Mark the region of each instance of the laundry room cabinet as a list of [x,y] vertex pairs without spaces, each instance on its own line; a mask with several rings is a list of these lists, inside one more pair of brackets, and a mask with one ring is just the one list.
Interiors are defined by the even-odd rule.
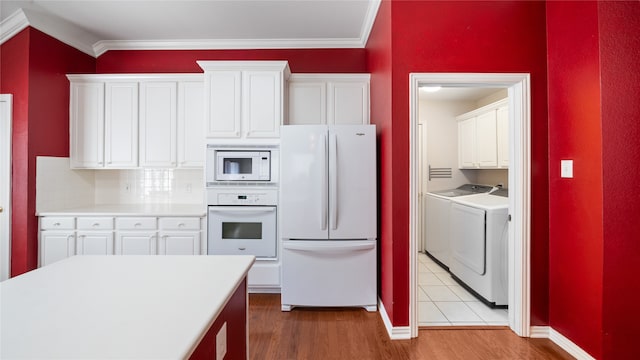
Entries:
[[280,125],[284,123],[286,116],[285,100],[287,87],[286,83],[290,75],[290,70],[286,61],[197,61],[205,74],[205,112],[206,134],[207,138],[249,139],[254,138],[278,138]]
[[70,82],[70,155],[72,168],[108,169],[149,168],[202,168],[204,163],[204,134],[203,79],[201,74],[94,74],[90,75],[68,75]]
[[458,161],[460,169],[507,169],[509,164],[508,155],[508,121],[507,100],[505,99],[461,115],[457,117],[458,129]]
[[319,124],[339,125],[344,124],[370,124],[369,109],[370,92],[369,88],[370,74],[292,74],[289,83],[289,123],[294,125]]

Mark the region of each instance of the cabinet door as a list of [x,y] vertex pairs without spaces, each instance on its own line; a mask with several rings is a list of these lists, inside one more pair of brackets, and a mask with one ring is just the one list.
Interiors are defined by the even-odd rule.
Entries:
[[241,123],[241,71],[213,71],[205,73],[205,98],[208,102],[208,106],[205,109],[206,129],[207,137],[222,138],[239,138],[241,135],[240,131]]
[[497,149],[496,126],[496,110],[492,110],[486,113],[476,116],[476,149],[477,153],[476,157],[477,163],[480,168],[492,167],[494,168],[498,166],[497,159]]
[[509,125],[508,112],[508,107],[500,107],[497,111],[497,135],[498,157],[498,166],[502,168],[509,168],[509,133],[508,129]]
[[112,231],[104,232],[82,231],[78,231],[77,234],[76,253],[79,255],[114,255],[114,237]]
[[305,81],[303,82],[289,82],[289,124],[294,125],[309,125],[313,124],[318,125],[327,123],[327,116],[326,112],[327,106],[327,100],[326,96],[327,90],[326,82],[321,81],[309,82]]
[[178,121],[177,142],[178,150],[178,167],[191,167],[202,168],[204,165],[205,143],[204,124],[204,86],[202,82],[180,82],[178,85]]
[[347,124],[369,124],[369,86],[368,82],[360,82],[351,81],[347,82],[328,82],[328,116],[327,121],[330,125],[334,124],[338,125]]
[[116,232],[115,251],[116,255],[157,255],[157,231],[132,231],[130,232]]
[[176,166],[177,148],[176,142],[177,138],[177,82],[142,82],[140,92],[141,105],[140,114],[140,167],[169,167]]
[[160,236],[160,241],[159,254],[168,255],[199,255],[200,253],[201,231],[176,231],[174,232],[163,232]]
[[458,121],[458,150],[459,168],[476,168],[476,118],[471,118],[469,119]]
[[242,111],[243,117],[244,135],[248,138],[277,138],[279,135],[279,130],[283,116],[282,111],[283,103],[282,72],[274,71],[243,71],[243,78],[242,94],[243,102]]
[[105,167],[110,168],[132,168],[137,167],[138,163],[138,82],[106,82],[105,107]]
[[104,164],[104,90],[104,82],[71,82],[70,88],[70,163],[72,168],[91,168],[102,167]]
[[75,255],[75,239],[73,231],[40,231],[40,266],[44,266],[71,256]]

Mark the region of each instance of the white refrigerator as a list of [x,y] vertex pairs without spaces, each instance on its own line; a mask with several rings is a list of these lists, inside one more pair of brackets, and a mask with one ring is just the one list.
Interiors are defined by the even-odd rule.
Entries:
[[376,136],[375,125],[291,125],[281,127],[280,161],[280,210],[282,246],[282,281],[281,302],[283,311],[289,311],[293,306],[341,307],[351,306],[364,307],[371,312],[377,309],[377,266],[376,235],[377,231],[376,170]]

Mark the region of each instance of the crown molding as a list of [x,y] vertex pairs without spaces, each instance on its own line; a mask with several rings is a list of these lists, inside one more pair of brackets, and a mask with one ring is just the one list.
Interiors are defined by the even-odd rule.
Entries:
[[373,0],[368,8],[363,25],[362,30],[360,37],[361,46],[362,48],[366,47],[367,42],[375,21],[381,2],[381,0]]
[[17,34],[24,29],[29,26],[29,22],[23,10],[19,9],[0,23],[0,44],[2,44]]
[[290,49],[313,48],[364,48],[362,40],[354,38],[350,39],[344,39],[339,39],[214,39],[192,40],[168,40],[150,41],[146,40],[134,41],[120,41],[108,40],[98,41],[93,47],[96,57],[101,55],[110,50],[221,50],[244,49]]

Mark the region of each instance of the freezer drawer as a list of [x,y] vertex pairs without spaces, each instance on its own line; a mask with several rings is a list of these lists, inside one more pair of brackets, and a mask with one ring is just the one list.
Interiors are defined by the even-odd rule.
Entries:
[[295,306],[330,307],[364,307],[370,311],[375,311],[377,302],[376,275],[376,240],[370,240],[344,241],[302,240],[300,241],[283,241],[282,284],[282,311],[288,311]]

